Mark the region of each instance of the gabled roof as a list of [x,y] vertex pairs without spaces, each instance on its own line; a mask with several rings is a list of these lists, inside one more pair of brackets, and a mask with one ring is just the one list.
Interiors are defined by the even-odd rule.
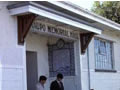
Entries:
[[[60,7],[64,7],[64,9],[66,9],[71,12],[76,14],[76,16],[80,16],[79,15],[84,17],[84,18],[88,19],[88,23],[90,20],[90,24],[91,22],[93,26],[94,25],[99,26],[98,24],[100,24],[100,26],[101,28],[101,25],[105,25],[105,26],[110,28],[108,29],[112,28],[110,29],[119,30],[120,32],[120,24],[119,24],[115,22],[105,18],[90,11],[86,9],[84,9],[77,5],[67,1],[62,2],[64,1],[57,2],[49,1],[49,3],[56,5]],[[94,23],[99,23],[97,24],[97,25]]]
[[19,3],[21,2],[11,5],[9,5],[8,8],[10,12],[11,15],[19,15],[29,13],[34,13],[47,18],[63,23],[69,25],[73,27],[77,27],[76,28],[85,30],[99,34],[101,34],[101,30],[107,30],[105,29],[111,30],[115,30],[120,31],[120,25],[110,20],[106,19],[105,18],[95,14],[78,6],[75,4],[69,2],[61,1],[35,1],[31,2],[23,2]]

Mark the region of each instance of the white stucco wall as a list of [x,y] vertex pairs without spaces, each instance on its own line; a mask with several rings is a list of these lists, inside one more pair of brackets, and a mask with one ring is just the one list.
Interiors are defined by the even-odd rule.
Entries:
[[[0,2],[0,35],[1,39],[0,44],[0,90],[27,90],[26,75],[26,51],[37,51],[38,53],[38,76],[43,75],[47,75],[45,76],[49,77],[49,73],[48,58],[48,51],[47,44],[48,42],[52,43],[56,43],[56,40],[58,40],[54,38],[47,40],[49,39],[45,36],[37,35],[31,35],[29,34],[26,39],[25,45],[18,45],[17,34],[17,18],[14,16],[12,16],[10,15],[6,6],[12,2]],[[80,88],[80,64],[79,60],[80,56],[79,51],[79,41],[78,39],[75,43],[75,54],[76,72],[76,76],[66,77],[63,80],[65,87],[66,90],[79,90]],[[50,83],[53,78],[49,78],[46,85],[46,90],[49,90]]]
[[24,50],[25,52],[25,47],[23,46],[19,46],[17,42],[17,21],[16,17],[12,16],[10,16],[7,8],[5,7],[10,3],[8,2],[0,2],[0,90],[25,90],[25,81],[24,81],[25,79],[23,71],[24,73],[24,63],[25,55]]
[[[95,72],[95,65],[94,50],[94,38],[91,42],[89,46],[89,55],[90,69],[90,73],[91,85],[91,89],[98,90],[120,90],[120,54],[119,56],[120,52],[119,53],[120,49],[120,35],[119,35],[120,33],[119,32],[115,32],[106,30],[107,31],[104,31],[102,35],[98,35],[98,37],[112,41],[113,41],[113,50],[114,54],[115,70],[118,72],[113,73],[115,72]],[[87,59],[87,53],[84,55],[82,55],[81,64],[82,62],[82,86],[83,90],[88,90],[88,74]]]
[[[38,58],[37,56],[38,64],[38,79],[40,75],[44,75],[48,77],[48,79],[46,85],[45,84],[46,90],[49,90],[50,85],[51,81],[55,80],[56,78],[57,77],[53,78],[50,78],[49,75],[48,55],[48,50],[47,43],[51,44],[55,44],[58,39],[59,38],[52,37],[48,37],[46,36],[29,33],[29,34],[26,39],[26,47],[27,51],[33,51],[37,52]],[[78,40],[76,41],[75,42],[75,61],[76,67],[75,65],[76,71],[76,76],[68,76],[64,77],[63,84],[64,82],[65,90],[79,90],[81,86],[80,85],[81,81],[80,83],[80,56],[79,52],[80,54],[79,49],[79,40]]]
[[[10,16],[8,11],[6,7],[10,2],[0,2],[0,38],[1,36],[0,45],[0,90],[27,90],[26,85],[26,62],[26,50],[31,51],[37,51],[38,53],[38,76],[45,74],[48,78],[49,76],[48,57],[47,55],[48,51],[47,46],[48,38],[44,36],[38,35],[28,35],[26,41],[26,46],[24,46],[18,45],[17,40],[17,18],[14,16]],[[91,89],[98,90],[120,90],[120,54],[120,36],[118,32],[114,32],[106,30],[107,31],[104,31],[102,35],[99,35],[100,37],[113,41],[114,49],[114,53],[115,69],[118,72],[114,73],[110,72],[109,73],[105,72],[95,72],[95,68],[94,49],[94,38],[91,42],[89,46],[90,64],[90,72],[91,78],[90,76],[91,82]],[[81,80],[82,82],[82,90],[88,90],[88,81],[87,58],[87,54],[83,55],[80,55],[80,43],[78,39],[75,43],[75,52],[76,76],[74,77],[65,77],[66,80],[64,80],[65,88],[67,90],[73,89],[76,90],[80,90],[81,85],[80,87]],[[49,89],[49,85],[50,81],[47,81],[46,88]],[[50,42],[52,42],[51,39]],[[75,84],[74,85],[74,86],[71,85]],[[53,42],[55,41],[54,39]],[[52,80],[54,79],[49,79]],[[27,50],[26,48],[27,46]],[[43,68],[44,66],[44,70]],[[81,73],[80,71],[81,69]]]
[[[27,36],[26,41],[26,51],[33,51],[37,52],[37,56],[38,68],[38,78],[39,80],[39,76],[44,75],[48,77],[49,77],[49,73],[48,60],[48,51],[47,42],[48,38],[44,36],[43,36],[32,34],[31,33]],[[47,79],[47,82],[45,86],[46,90],[49,90],[49,83]]]

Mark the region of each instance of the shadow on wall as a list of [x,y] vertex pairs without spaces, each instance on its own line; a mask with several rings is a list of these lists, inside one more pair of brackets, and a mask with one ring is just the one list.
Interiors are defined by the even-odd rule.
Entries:
[[0,90],[2,90],[2,68],[1,57],[0,58]]

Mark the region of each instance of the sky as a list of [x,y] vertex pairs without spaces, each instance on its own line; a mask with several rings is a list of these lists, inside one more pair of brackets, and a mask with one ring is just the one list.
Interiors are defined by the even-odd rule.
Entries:
[[89,0],[79,0],[75,1],[69,1],[80,6],[86,9],[90,10],[94,2],[95,1]]

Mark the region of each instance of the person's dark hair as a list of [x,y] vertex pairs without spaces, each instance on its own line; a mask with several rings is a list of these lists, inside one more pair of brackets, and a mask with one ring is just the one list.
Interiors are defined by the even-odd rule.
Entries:
[[63,79],[63,75],[60,73],[58,73],[57,76],[57,78]]
[[47,77],[45,76],[41,76],[40,75],[39,82],[43,80],[47,80]]

